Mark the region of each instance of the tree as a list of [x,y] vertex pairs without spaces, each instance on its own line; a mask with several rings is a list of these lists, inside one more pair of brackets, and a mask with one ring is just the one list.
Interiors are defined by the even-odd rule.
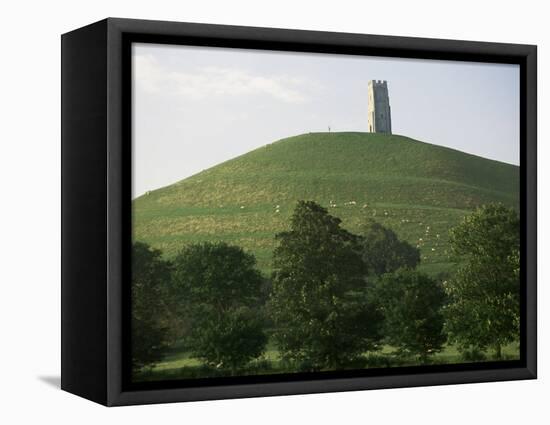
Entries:
[[363,260],[367,266],[368,274],[378,276],[396,271],[400,268],[407,268],[414,269],[420,262],[420,251],[405,241],[399,240],[396,234],[390,229],[371,219],[367,219],[362,228],[360,243]]
[[220,243],[207,243],[189,245],[181,251],[174,261],[174,279],[180,295],[180,299],[184,299],[188,308],[187,316],[190,322],[190,332],[186,340],[193,355],[213,366],[235,370],[262,354],[267,340],[263,330],[264,324],[259,301],[262,294],[263,277],[255,267],[255,258],[238,247]]
[[365,270],[361,256],[357,249],[357,237],[340,227],[341,220],[328,214],[327,210],[314,202],[299,201],[291,219],[290,230],[277,235],[278,245],[274,252],[273,287],[270,306],[276,327],[274,334],[283,359],[297,363],[304,369],[313,370],[327,369],[344,366],[355,360],[366,350],[375,348],[379,338],[380,314],[369,301],[364,278]]
[[424,361],[431,355],[441,351],[443,345],[446,341],[446,336],[443,331],[444,320],[442,309],[446,298],[444,290],[441,284],[426,275],[416,271],[401,269],[394,273],[383,275],[377,285],[377,292],[384,316],[384,334],[388,343],[398,348],[400,354],[420,356]]
[[454,253],[462,262],[455,276],[449,280],[446,288],[452,302],[446,309],[446,326],[452,341],[459,345],[462,351],[494,349],[496,358],[501,358],[501,347],[519,338],[519,318],[520,314],[519,301],[520,286],[519,281],[519,219],[515,210],[492,204],[481,207],[472,214],[464,218],[463,222],[451,231],[451,245]]
[[149,366],[160,360],[169,342],[170,330],[168,324],[170,309],[169,295],[171,288],[171,271],[170,264],[162,259],[160,251],[150,248],[147,244],[140,242],[133,243],[132,260],[131,316],[132,320],[132,363],[134,369],[139,369],[145,366]]

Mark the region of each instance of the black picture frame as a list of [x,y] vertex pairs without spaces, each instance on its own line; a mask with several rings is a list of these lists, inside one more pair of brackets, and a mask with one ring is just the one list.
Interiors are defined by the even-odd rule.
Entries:
[[[62,35],[62,389],[108,406],[153,403],[405,387],[526,379],[535,379],[537,374],[536,268],[537,264],[536,218],[537,61],[536,46],[524,45],[247,27],[109,18]],[[373,370],[209,379],[132,385],[128,377],[131,204],[131,112],[130,46],[132,42],[141,42],[288,51],[518,64],[520,68],[520,109],[521,323],[520,360],[451,365],[423,366]]]

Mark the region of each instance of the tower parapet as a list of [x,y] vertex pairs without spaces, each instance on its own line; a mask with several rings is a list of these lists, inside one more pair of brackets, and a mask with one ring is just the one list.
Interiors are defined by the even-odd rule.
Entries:
[[378,133],[391,134],[391,110],[389,100],[387,80],[372,80],[368,82],[368,126],[369,132]]

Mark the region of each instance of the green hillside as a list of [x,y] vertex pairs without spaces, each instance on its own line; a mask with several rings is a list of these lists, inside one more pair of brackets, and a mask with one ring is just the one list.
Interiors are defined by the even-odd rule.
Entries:
[[422,249],[422,269],[434,273],[448,269],[448,230],[479,204],[499,202],[516,207],[519,199],[519,167],[490,160],[400,136],[368,133],[311,133],[280,140],[223,163],[169,186],[147,193],[134,201],[134,238],[161,249],[170,258],[186,243],[219,240],[239,245],[256,255],[260,269],[269,273],[275,234],[285,229],[297,200],[314,200],[342,219],[344,227],[355,232],[365,217],[372,217],[395,230],[400,236]]

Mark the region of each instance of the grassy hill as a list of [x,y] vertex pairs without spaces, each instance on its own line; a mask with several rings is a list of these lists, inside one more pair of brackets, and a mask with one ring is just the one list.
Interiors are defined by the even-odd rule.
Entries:
[[161,249],[168,257],[173,256],[185,243],[220,240],[239,245],[257,256],[259,267],[266,273],[270,272],[272,251],[275,245],[274,235],[287,227],[292,211],[297,200],[314,200],[342,219],[345,228],[356,232],[365,217],[372,217],[395,230],[401,237],[420,247],[422,254],[422,268],[432,274],[449,268],[448,231],[476,206],[495,201],[516,208],[519,198],[519,167],[467,154],[454,150],[417,141],[403,136],[350,132],[340,133],[311,133],[280,140],[223,163],[169,186],[153,191],[134,200],[134,238]]

